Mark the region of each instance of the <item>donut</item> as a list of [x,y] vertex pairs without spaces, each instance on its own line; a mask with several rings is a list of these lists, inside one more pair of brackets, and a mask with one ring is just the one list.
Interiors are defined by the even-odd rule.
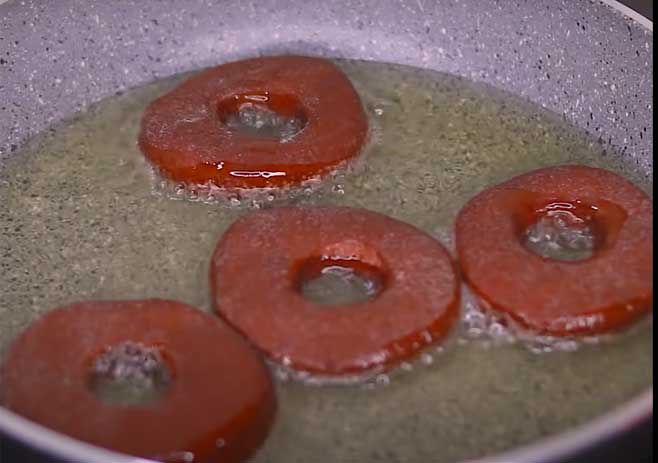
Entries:
[[[266,438],[275,414],[275,394],[268,371],[253,348],[218,319],[181,303],[162,300],[99,302],[80,303],[52,311],[31,325],[13,344],[2,368],[3,402],[6,407],[35,422],[85,442],[134,456],[168,462],[241,462],[255,451]],[[93,388],[100,374],[111,380],[127,376],[133,379],[156,379],[160,378],[169,380],[168,390],[154,401],[140,404],[110,403],[101,399]]]
[[189,79],[170,92],[152,102],[144,112],[138,144],[146,158],[166,178],[194,185],[210,184],[225,189],[243,189],[292,186],[334,171],[358,155],[367,137],[368,123],[359,97],[347,77],[332,63],[324,59],[295,56],[282,56],[250,59],[221,65],[207,70]]
[[[456,246],[462,275],[484,305],[533,332],[558,337],[596,335],[621,330],[652,310],[653,300],[653,219],[652,202],[647,195],[624,178],[606,170],[584,166],[569,165],[540,169],[514,178],[478,194],[460,211],[456,223]],[[534,253],[526,243],[526,236],[533,226],[544,220],[555,218],[557,213],[572,219],[567,229],[574,226],[589,228],[593,246],[591,256],[578,260],[560,260]]]
[[[460,285],[452,260],[443,246],[425,233],[410,225],[370,211],[343,207],[288,207],[264,210],[244,216],[233,224],[219,241],[211,261],[211,285],[216,312],[274,361],[296,371],[327,379],[365,376],[372,372],[384,371],[419,352],[422,348],[444,340],[459,317]],[[329,266],[341,266],[369,276],[377,275],[382,288],[374,297],[362,302],[325,307],[304,297],[300,289],[307,278]]]

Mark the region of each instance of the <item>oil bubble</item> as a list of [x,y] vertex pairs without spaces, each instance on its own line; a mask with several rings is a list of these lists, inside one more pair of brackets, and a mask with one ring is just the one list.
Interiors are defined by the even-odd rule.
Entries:
[[431,365],[434,361],[434,359],[432,355],[428,353],[423,353],[422,355],[421,353],[420,359],[421,363],[425,365]]
[[407,362],[402,362],[400,365],[400,370],[403,371],[408,372],[413,371],[413,366],[411,363]]
[[500,314],[496,314],[473,294],[465,284],[463,290],[461,326],[458,341],[459,346],[471,343],[476,343],[484,349],[518,343],[530,352],[536,354],[547,354],[559,352],[575,352],[583,345],[600,343],[608,338],[601,336],[571,337],[559,337],[542,335],[526,330],[512,319]]
[[390,378],[388,375],[384,374],[380,374],[375,377],[375,383],[380,386],[385,386],[390,384]]

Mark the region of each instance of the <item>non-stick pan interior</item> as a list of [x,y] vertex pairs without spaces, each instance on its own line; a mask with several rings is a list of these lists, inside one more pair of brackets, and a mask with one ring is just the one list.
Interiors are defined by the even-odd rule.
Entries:
[[652,126],[653,48],[651,32],[601,2],[522,2],[432,1],[422,0],[374,2],[364,1],[334,2],[195,2],[184,5],[152,1],[119,3],[66,1],[53,3],[9,1],[2,6],[2,73],[0,119],[0,157],[9,156],[30,134],[102,97],[157,78],[246,56],[291,52],[323,56],[365,59],[425,67],[483,81],[520,95],[557,112],[632,158],[649,174],[652,164]]

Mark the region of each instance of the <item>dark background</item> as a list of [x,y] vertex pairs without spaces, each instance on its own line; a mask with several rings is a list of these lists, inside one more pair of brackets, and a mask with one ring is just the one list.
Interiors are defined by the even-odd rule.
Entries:
[[620,2],[635,10],[653,21],[653,0],[619,0]]

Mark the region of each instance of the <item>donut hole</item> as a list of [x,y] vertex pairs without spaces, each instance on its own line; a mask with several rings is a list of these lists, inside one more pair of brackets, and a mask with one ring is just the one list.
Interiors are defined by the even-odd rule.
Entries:
[[92,364],[89,381],[89,388],[99,400],[107,404],[124,406],[147,405],[157,402],[167,393],[171,386],[173,379],[172,371],[168,365],[160,348],[131,341],[127,341],[107,349],[95,358]]
[[552,202],[530,214],[530,220],[525,223],[522,230],[522,242],[527,249],[538,256],[559,261],[582,261],[592,258],[603,246],[606,241],[608,225],[598,214],[599,208],[579,201],[575,202],[557,202]]
[[384,268],[383,261],[376,251],[357,242],[349,241],[328,246],[318,255],[309,258],[302,262],[297,273],[297,287],[303,297],[321,307],[332,307],[358,304],[374,299],[386,288],[387,273]]
[[290,141],[308,125],[308,118],[299,100],[293,96],[273,94],[266,92],[253,92],[246,94],[238,94],[218,102],[218,115],[221,122],[233,132],[253,138],[276,140],[282,142]]

